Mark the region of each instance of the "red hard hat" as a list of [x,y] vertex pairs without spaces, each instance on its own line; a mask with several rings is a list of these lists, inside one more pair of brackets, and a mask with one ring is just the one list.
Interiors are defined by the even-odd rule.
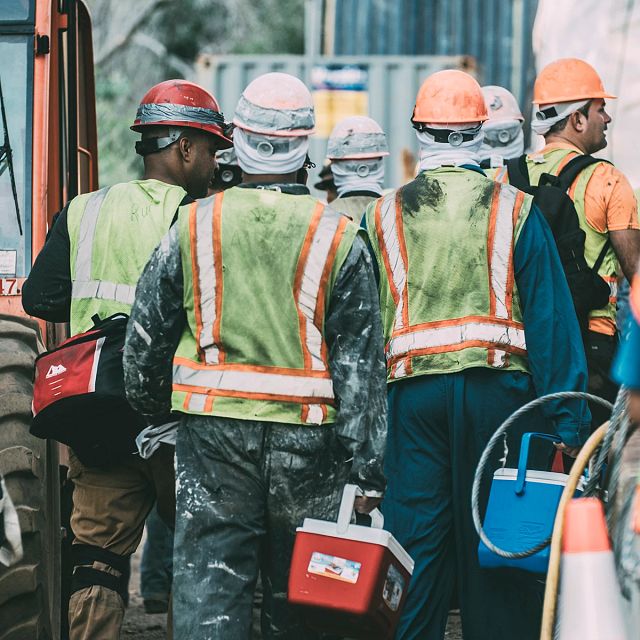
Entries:
[[150,89],[142,99],[137,111],[136,118],[130,129],[139,132],[147,126],[164,126],[198,128],[213,134],[220,140],[219,148],[230,148],[233,144],[227,133],[228,127],[217,101],[211,94],[197,84],[181,79],[175,79],[161,82]]

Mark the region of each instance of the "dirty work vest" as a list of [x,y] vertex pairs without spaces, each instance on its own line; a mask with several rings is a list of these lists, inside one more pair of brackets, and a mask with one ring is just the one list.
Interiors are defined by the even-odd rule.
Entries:
[[321,424],[335,421],[333,385],[328,365],[327,347],[324,336],[324,319],[337,275],[352,245],[359,228],[346,218],[307,195],[289,195],[274,191],[235,187],[181,209],[178,221],[184,280],[184,301],[187,323],[174,358],[172,410],[188,413],[297,424]]
[[153,251],[169,228],[178,206],[187,193],[181,187],[154,180],[142,180],[119,184],[88,194],[83,194],[71,200],[67,215],[70,246],[72,293],[70,321],[72,336],[93,327],[92,316],[96,314],[103,318],[119,312],[129,313],[134,300],[136,284]]
[[[574,202],[580,226],[586,233],[584,255],[588,265],[593,267],[608,238],[608,234],[599,232],[590,225],[587,220],[584,205],[584,199],[587,186],[594,172],[600,164],[594,163],[582,171],[567,193]],[[610,246],[605,255],[598,273],[609,285],[611,291],[608,305],[600,309],[592,310],[589,314],[589,318],[608,318],[615,326],[617,293],[617,280],[618,262],[614,251]],[[557,175],[566,164],[579,153],[573,149],[557,149],[544,154],[544,162],[534,162],[531,155],[527,157],[527,164],[531,185],[537,185],[543,172]]]
[[528,372],[526,345],[519,298],[514,278],[513,257],[514,245],[531,208],[532,198],[508,185],[501,185],[474,171],[449,166],[421,173],[415,180],[368,207],[366,216],[368,233],[380,267],[380,294],[389,381],[419,375],[456,372],[472,367],[512,369]]
[[332,201],[329,206],[333,209],[347,216],[357,224],[359,224],[368,205],[377,199],[376,197],[367,195],[359,195],[361,196],[339,197]]

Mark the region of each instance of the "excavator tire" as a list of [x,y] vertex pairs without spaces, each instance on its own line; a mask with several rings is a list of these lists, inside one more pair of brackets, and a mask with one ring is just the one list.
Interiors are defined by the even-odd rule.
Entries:
[[4,477],[8,491],[18,511],[24,554],[20,562],[10,567],[0,566],[0,640],[60,640],[60,524],[58,450],[56,443],[35,438],[29,432],[33,386],[34,360],[42,348],[38,323],[31,319],[0,314],[0,472]]

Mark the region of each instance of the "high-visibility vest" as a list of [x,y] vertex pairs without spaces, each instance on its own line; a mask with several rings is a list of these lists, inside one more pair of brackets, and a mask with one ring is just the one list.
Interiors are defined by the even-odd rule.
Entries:
[[478,172],[452,167],[444,167],[422,173],[412,182],[369,206],[366,213],[367,231],[380,268],[380,295],[389,381],[425,374],[450,373],[473,367],[485,367],[529,371],[522,314],[514,276],[513,255],[515,243],[531,208],[532,198],[510,186],[494,183]]
[[84,332],[93,326],[92,317],[96,314],[103,318],[116,313],[129,313],[135,297],[136,284],[153,251],[169,228],[179,205],[187,192],[181,187],[154,180],[137,180],[77,196],[70,202],[67,217],[70,245],[72,292],[70,320],[72,335]]
[[184,281],[184,301],[187,323],[174,358],[172,406],[175,411],[295,424],[321,424],[335,421],[333,384],[328,365],[328,351],[324,335],[324,321],[336,277],[350,250],[359,227],[308,195],[291,195],[273,191],[236,187],[180,209],[178,222]]
[[347,216],[357,224],[359,224],[368,205],[377,199],[377,197],[366,195],[359,195],[361,196],[339,197],[330,204],[331,208]]
[[[602,233],[590,225],[586,218],[585,205],[585,192],[590,179],[600,163],[594,163],[583,170],[570,188],[568,194],[573,201],[578,215],[580,227],[585,231],[585,258],[588,265],[593,266],[608,239],[608,233]],[[608,305],[600,309],[592,310],[589,314],[589,318],[608,318],[615,326],[618,278],[618,262],[613,248],[610,246],[598,271],[599,275],[608,283],[610,290],[610,296]],[[579,154],[575,149],[555,149],[544,154],[544,162],[536,161],[532,159],[536,154],[527,157],[527,164],[531,185],[537,185],[543,172],[557,175],[568,162]],[[543,158],[538,154],[538,159]]]

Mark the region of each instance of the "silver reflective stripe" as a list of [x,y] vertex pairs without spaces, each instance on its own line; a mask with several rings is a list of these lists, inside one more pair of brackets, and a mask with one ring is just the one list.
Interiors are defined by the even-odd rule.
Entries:
[[206,401],[208,397],[206,394],[192,393],[189,399],[188,404],[188,409],[192,411],[199,412],[205,412]]
[[330,257],[329,252],[341,218],[333,212],[325,209],[321,216],[312,239],[303,272],[297,300],[297,304],[305,319],[306,348],[311,358],[311,369],[325,372],[326,368],[322,353],[323,338],[319,329],[314,323],[323,272],[327,261]]
[[109,189],[105,188],[91,194],[86,201],[80,224],[75,269],[74,280],[88,281],[91,280],[92,259],[95,239],[95,235],[101,207]]
[[212,124],[223,127],[225,123],[223,114],[208,108],[166,103],[146,103],[139,106],[136,116],[139,125],[157,122],[177,121],[198,123],[203,124]]
[[324,418],[324,414],[321,405],[309,405],[306,419],[304,423],[310,424],[314,424],[318,425],[322,424]]
[[132,285],[121,284],[95,280],[83,281],[74,280],[72,284],[72,299],[97,299],[114,301],[123,304],[132,305],[135,298],[136,287]]
[[95,348],[94,355],[90,377],[87,391],[90,393],[95,392],[95,386],[97,374],[101,352],[106,338],[102,337],[97,340]]
[[453,348],[469,341],[478,341],[504,347],[514,347],[521,350],[526,350],[526,345],[524,329],[491,322],[483,322],[471,321],[466,323],[415,330],[395,337],[389,341],[387,358],[401,357],[415,351],[433,348]]
[[499,189],[498,194],[498,201],[490,266],[490,275],[491,285],[495,298],[495,317],[506,319],[510,317],[511,311],[507,306],[508,280],[511,261],[511,252],[514,235],[513,214],[517,192],[513,187],[506,186]]
[[265,394],[294,399],[315,398],[328,400],[333,398],[333,384],[331,378],[320,378],[277,373],[269,373],[253,370],[234,370],[226,367],[222,369],[195,369],[184,365],[174,364],[173,369],[173,384],[223,391],[235,392],[241,394]]
[[197,338],[198,343],[205,355],[206,364],[219,364],[219,349],[215,343],[213,334],[216,317],[216,289],[219,284],[216,280],[215,259],[213,240],[213,218],[215,203],[215,197],[198,201],[196,212],[196,256],[194,256],[198,266],[198,285],[200,293],[200,312],[202,323],[202,328]]
[[396,214],[395,193],[391,193],[385,197],[381,205],[380,213],[381,217],[381,228],[385,247],[391,271],[392,282],[398,294],[398,303],[396,309],[394,328],[399,329],[404,327],[403,317],[404,303],[404,291],[407,279],[407,265],[404,263],[400,247],[400,240],[396,222]]

